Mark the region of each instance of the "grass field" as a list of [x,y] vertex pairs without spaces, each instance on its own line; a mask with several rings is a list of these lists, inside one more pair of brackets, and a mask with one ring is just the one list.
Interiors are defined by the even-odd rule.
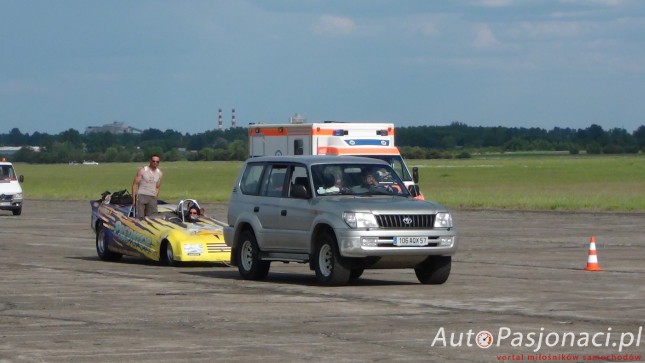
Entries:
[[411,161],[409,167],[418,166],[420,170],[422,191],[430,199],[440,201],[447,206],[466,208],[489,208],[545,210],[618,211],[645,211],[645,157],[641,155],[623,156],[559,156],[555,155],[532,156],[503,155],[499,156],[480,157],[464,160],[435,160]]
[[[409,167],[419,166],[421,189],[427,199],[437,201],[451,208],[486,208],[544,210],[645,212],[645,155],[614,156],[511,154],[499,154],[456,160],[408,160]],[[117,163],[94,165],[33,165],[17,163],[15,167],[18,173],[25,176],[23,187],[26,199],[90,200],[98,198],[103,191],[129,190],[136,171],[142,164],[138,163]],[[238,162],[162,162],[161,167],[165,174],[159,199],[174,201],[185,198],[194,198],[205,202],[228,201],[233,182],[242,164]]]

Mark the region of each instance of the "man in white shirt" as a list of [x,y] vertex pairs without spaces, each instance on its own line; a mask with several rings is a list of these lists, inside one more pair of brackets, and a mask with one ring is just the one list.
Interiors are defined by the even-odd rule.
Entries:
[[160,189],[163,174],[158,166],[160,162],[160,155],[154,154],[150,157],[150,162],[148,166],[141,167],[137,172],[132,185],[132,195],[135,208],[136,216],[141,217],[148,216],[157,213],[157,199]]

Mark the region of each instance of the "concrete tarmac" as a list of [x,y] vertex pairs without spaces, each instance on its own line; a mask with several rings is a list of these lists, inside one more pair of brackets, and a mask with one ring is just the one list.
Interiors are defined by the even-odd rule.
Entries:
[[[20,217],[0,210],[0,363],[13,362],[355,362],[371,361],[398,362],[600,361],[645,359],[645,333],[645,250],[645,214],[533,212],[453,210],[460,235],[459,250],[453,261],[450,279],[440,286],[420,285],[412,270],[367,270],[361,278],[347,287],[322,287],[315,284],[314,274],[306,265],[274,263],[266,281],[241,281],[235,267],[203,265],[171,268],[141,259],[127,258],[115,263],[100,262],[95,252],[95,237],[90,227],[90,201],[58,201],[28,200]],[[601,272],[586,271],[590,237],[595,236]],[[226,204],[208,204],[206,213],[226,221]]]

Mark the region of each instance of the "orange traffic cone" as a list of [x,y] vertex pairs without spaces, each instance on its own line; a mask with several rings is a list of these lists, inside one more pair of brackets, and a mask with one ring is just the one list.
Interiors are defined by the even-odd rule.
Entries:
[[585,270],[590,271],[602,271],[598,263],[597,255],[596,251],[595,238],[596,237],[592,236],[590,238],[590,244],[589,248],[588,261]]

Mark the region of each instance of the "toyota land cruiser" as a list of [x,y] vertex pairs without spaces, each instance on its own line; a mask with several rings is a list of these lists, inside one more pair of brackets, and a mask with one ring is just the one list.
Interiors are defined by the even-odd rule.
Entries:
[[442,284],[448,279],[451,267],[451,257],[457,250],[457,233],[448,210],[440,204],[415,199],[398,176],[386,162],[369,158],[333,156],[277,156],[252,158],[246,161],[234,184],[228,210],[228,226],[224,228],[224,240],[232,248],[231,263],[236,266],[243,279],[260,280],[266,278],[272,261],[308,263],[319,283],[327,285],[343,285],[361,276],[365,269],[394,268],[414,268],[418,280],[424,284]]

